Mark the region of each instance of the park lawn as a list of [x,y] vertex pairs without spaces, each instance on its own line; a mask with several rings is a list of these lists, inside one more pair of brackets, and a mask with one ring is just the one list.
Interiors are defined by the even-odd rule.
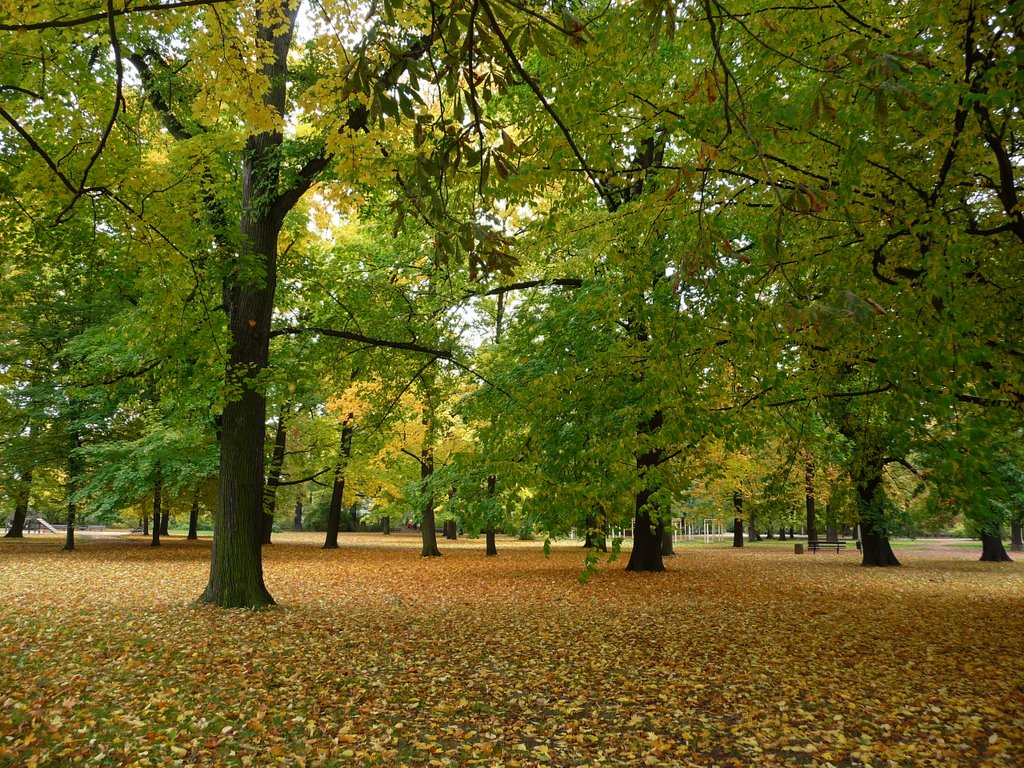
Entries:
[[0,542],[0,766],[327,765],[638,766],[1021,766],[1024,741],[1024,565],[976,563],[975,553],[952,551],[948,558],[903,556],[904,568],[863,569],[855,553],[803,557],[774,548],[689,548],[669,560],[665,574],[626,574],[622,558],[581,585],[579,544],[558,546],[545,558],[539,545],[500,540],[500,557],[484,558],[482,541],[442,542],[442,559],[421,559],[416,536],[343,535],[341,550],[320,550],[320,535],[285,535],[265,551],[267,584],[280,605],[267,611],[221,610],[191,603],[205,585],[210,543],[172,539],[153,549],[140,537],[81,539],[78,552],[62,553],[58,536],[35,536],[23,542]]

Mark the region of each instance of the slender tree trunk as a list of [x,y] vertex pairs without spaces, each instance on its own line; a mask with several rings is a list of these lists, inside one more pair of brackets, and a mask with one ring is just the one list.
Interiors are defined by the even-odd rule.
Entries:
[[809,450],[806,455],[805,474],[805,499],[806,519],[807,541],[813,541],[817,540],[815,505],[815,466],[812,453]]
[[168,504],[162,504],[161,521],[161,536],[169,536],[169,514],[170,508]]
[[5,533],[5,538],[24,538],[24,527],[29,508],[31,493],[33,470],[28,468],[22,472],[16,486],[15,507],[9,530]]
[[835,543],[839,541],[838,531],[835,526],[826,526],[826,542]]
[[385,516],[381,518],[381,529],[383,535],[390,535],[391,533],[390,516]]
[[276,423],[273,447],[264,494],[264,505],[261,535],[261,541],[264,546],[272,543],[271,539],[275,514],[277,493],[281,478],[281,474],[286,451],[287,432],[286,423],[291,407],[290,402],[285,402],[281,407]]
[[[422,542],[421,557],[437,557],[442,556],[437,546],[437,539],[433,494],[427,494],[422,512],[421,529]],[[430,431],[428,414],[424,414],[424,423],[428,425],[427,434],[421,453],[420,463],[421,471],[421,480],[425,489],[434,469],[433,454],[429,436]]]
[[1022,526],[1021,522],[1016,521],[1011,523],[1011,552],[1020,552],[1024,551],[1024,536],[1022,536]]
[[75,529],[77,513],[77,508],[74,494],[77,489],[79,477],[81,470],[81,460],[77,453],[81,445],[81,436],[77,429],[72,431],[70,438],[68,461],[68,499],[64,551],[71,551],[75,550]]
[[786,531],[784,526],[780,526],[779,533],[779,540],[781,541],[785,541],[787,537],[786,536]]
[[142,514],[142,536],[149,536],[150,532],[149,527],[149,514]]
[[485,531],[486,545],[485,556],[496,556],[498,553],[496,546],[496,533],[493,525],[489,524]]
[[301,498],[296,500],[294,509],[293,522],[293,532],[301,532],[304,530],[303,525],[303,503]]
[[766,531],[766,537],[768,540],[772,540],[774,538],[772,530],[770,526],[769,526]]
[[153,504],[152,508],[153,526],[151,546],[160,546],[161,543],[160,539],[162,531],[162,474],[157,464],[153,493]]
[[981,536],[983,548],[980,561],[991,562],[1011,562],[1011,558],[1007,553],[1003,545],[1001,531],[998,530],[994,533],[982,532]]
[[327,530],[324,548],[329,549],[338,549],[338,537],[343,507],[346,469],[351,453],[353,426],[347,418],[343,425],[339,450],[339,459],[335,472],[327,523]]
[[443,529],[445,538],[449,540],[457,540],[458,530],[458,523],[454,520],[447,520],[444,524]]
[[194,495],[191,506],[189,518],[189,526],[187,538],[189,540],[198,540],[198,534],[199,500],[198,495],[198,491]]
[[734,517],[733,526],[733,548],[741,548],[744,546],[743,525],[743,501],[742,492],[738,489],[733,492]]

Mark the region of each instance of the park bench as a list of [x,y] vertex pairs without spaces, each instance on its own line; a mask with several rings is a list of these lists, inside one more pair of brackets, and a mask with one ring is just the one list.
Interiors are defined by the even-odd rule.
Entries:
[[830,549],[835,551],[837,553],[846,548],[846,541],[825,541],[813,540],[807,542],[807,549],[811,552],[816,552],[820,549],[826,550]]

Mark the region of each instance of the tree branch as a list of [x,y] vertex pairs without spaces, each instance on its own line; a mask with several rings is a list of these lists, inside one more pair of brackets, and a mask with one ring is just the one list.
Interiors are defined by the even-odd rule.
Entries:
[[362,343],[374,347],[382,347],[420,353],[447,360],[452,360],[454,355],[453,351],[435,349],[413,342],[394,341],[374,338],[362,334],[319,327],[287,327],[274,330],[269,333],[270,338],[286,335],[300,335],[310,333]]

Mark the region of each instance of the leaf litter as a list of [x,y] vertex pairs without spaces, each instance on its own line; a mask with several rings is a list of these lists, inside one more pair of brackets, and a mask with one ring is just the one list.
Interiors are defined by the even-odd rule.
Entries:
[[505,543],[498,558],[484,558],[481,541],[450,543],[441,559],[421,559],[414,538],[349,535],[340,550],[321,550],[316,536],[291,536],[265,550],[266,580],[280,607],[256,613],[194,605],[208,574],[208,543],[169,539],[157,550],[136,539],[89,541],[70,555],[44,536],[1,546],[0,557],[0,766],[658,766],[1009,767],[1024,765],[1024,566],[905,555],[901,569],[862,569],[854,556],[796,556],[777,550],[686,549],[668,560],[664,574],[628,574],[617,562],[581,586],[579,547],[556,546],[547,559],[538,545]]

